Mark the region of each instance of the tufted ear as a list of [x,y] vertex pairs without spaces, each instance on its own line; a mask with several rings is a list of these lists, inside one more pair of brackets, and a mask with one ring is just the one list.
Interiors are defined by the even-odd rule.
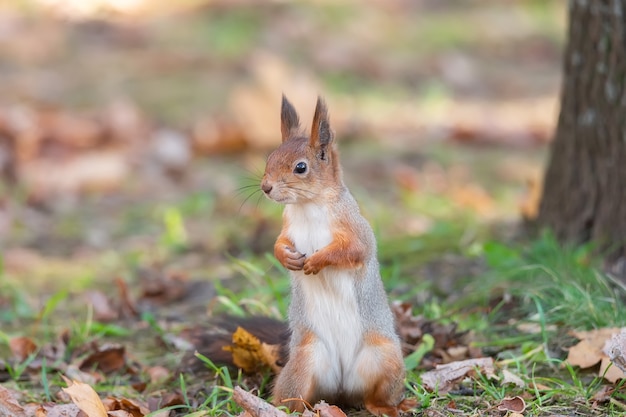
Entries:
[[310,144],[313,148],[317,149],[320,159],[325,160],[327,155],[327,149],[334,137],[334,135],[330,127],[327,108],[324,99],[318,96],[317,104],[314,113],[310,140]]
[[282,140],[283,142],[299,132],[300,128],[299,123],[299,118],[297,113],[295,109],[291,103],[287,99],[283,93],[282,97],[281,112],[281,126]]

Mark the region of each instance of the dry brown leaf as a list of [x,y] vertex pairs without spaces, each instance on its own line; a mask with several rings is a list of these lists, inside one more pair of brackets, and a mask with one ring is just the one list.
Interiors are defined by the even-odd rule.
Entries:
[[133,414],[128,412],[129,411],[121,410],[111,410],[113,411],[108,411],[108,417],[134,417]]
[[233,153],[245,149],[246,145],[242,130],[234,125],[232,121],[228,121],[217,119],[201,119],[194,124],[192,132],[192,142],[194,150],[198,153],[204,155],[211,155],[219,153]]
[[135,317],[139,315],[138,309],[136,308],[136,304],[131,294],[127,284],[122,278],[118,277],[114,280],[118,289],[120,302],[120,309],[123,316],[130,317]]
[[615,383],[622,379],[626,379],[626,373],[623,371],[612,362],[608,356],[604,356],[601,361],[599,370],[597,375],[604,377],[608,382]]
[[607,385],[604,385],[593,395],[592,400],[597,403],[605,403],[609,402],[612,396],[615,391],[615,387]]
[[4,416],[25,417],[26,415],[24,408],[20,405],[17,399],[19,394],[18,393],[0,385],[0,416]]
[[[611,366],[611,360],[609,356],[611,353],[611,339],[626,332],[626,328],[603,328],[589,331],[572,332],[572,334],[580,340],[578,344],[570,348],[568,353],[567,362],[572,365],[578,366],[582,368],[588,368],[596,365],[600,362],[600,367],[598,375],[603,377],[609,381],[614,383],[621,379],[626,378],[626,373],[617,366]],[[617,353],[613,350],[613,354]]]
[[412,305],[408,303],[403,303],[395,300],[391,307],[394,314],[399,333],[402,340],[408,343],[413,344],[417,343],[423,334],[422,328],[426,320],[421,316],[414,316],[412,312]]
[[507,397],[501,400],[500,404],[497,406],[497,410],[517,413],[523,413],[526,407],[524,399],[519,396],[513,397]]
[[187,275],[180,273],[164,273],[163,271],[151,269],[147,269],[141,272],[140,279],[141,287],[142,291],[141,298],[155,304],[167,304],[174,301],[179,301],[185,298],[189,293],[189,281]]
[[100,347],[81,362],[78,368],[83,371],[89,370],[94,368],[104,373],[108,373],[116,371],[124,367],[126,362],[125,357],[125,347],[118,344],[107,344]]
[[427,372],[422,375],[422,383],[427,389],[433,391],[438,390],[439,394],[444,394],[450,391],[456,382],[472,374],[476,369],[489,378],[495,377],[494,363],[492,358],[480,358],[478,359],[470,359],[442,365],[437,365],[436,369]]
[[88,304],[92,306],[94,313],[94,318],[99,321],[107,322],[112,321],[118,319],[119,315],[117,311],[113,307],[110,299],[101,291],[95,290],[87,291],[84,295]]
[[30,338],[26,337],[16,337],[9,340],[10,349],[14,357],[20,362],[26,360],[29,356],[37,351],[37,345]]
[[130,174],[130,163],[128,155],[118,150],[92,150],[69,157],[61,161],[57,158],[41,158],[20,167],[19,175],[26,185],[36,194],[40,194],[45,196],[57,193],[72,193],[90,191],[106,191],[115,189],[125,182]]
[[567,357],[567,362],[572,365],[578,366],[584,369],[595,365],[602,360],[604,355],[602,351],[602,346],[598,346],[594,341],[586,340],[581,340],[578,344],[570,348]]
[[186,403],[181,393],[165,393],[160,396],[152,396],[147,399],[148,407],[151,411],[161,410],[160,409],[178,405]]
[[147,368],[146,372],[150,378],[150,383],[153,384],[161,383],[167,380],[172,376],[172,372],[168,369],[162,366],[155,366]]
[[[113,412],[121,411],[132,417],[142,417],[150,413],[150,410],[147,405],[140,401],[131,399],[124,398],[120,399],[112,397],[108,397],[102,401],[110,416]],[[123,415],[122,413],[117,415]]]
[[512,384],[520,388],[521,388],[525,387],[525,383],[520,377],[509,371],[503,368],[502,373],[503,377],[501,382],[503,385],[508,384]]
[[62,388],[63,392],[67,393],[75,404],[90,417],[107,417],[107,412],[99,396],[91,386],[81,382],[71,380],[62,375],[62,377],[68,386],[67,388]]
[[338,407],[334,405],[330,405],[323,401],[318,402],[312,409],[317,412],[319,417],[347,417],[344,411]]
[[72,403],[73,404],[53,404],[51,405],[45,404],[38,407],[35,412],[35,417],[79,417],[79,414],[85,415],[77,405]]

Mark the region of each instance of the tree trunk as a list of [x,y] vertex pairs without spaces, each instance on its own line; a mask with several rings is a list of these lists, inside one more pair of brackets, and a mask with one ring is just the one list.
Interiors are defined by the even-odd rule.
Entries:
[[548,167],[545,177],[543,194],[538,217],[538,225],[550,227],[561,241],[578,243],[595,241],[614,266],[619,259],[623,269],[626,257],[626,0],[570,0],[568,44],[564,55],[564,79],[562,87],[561,109]]

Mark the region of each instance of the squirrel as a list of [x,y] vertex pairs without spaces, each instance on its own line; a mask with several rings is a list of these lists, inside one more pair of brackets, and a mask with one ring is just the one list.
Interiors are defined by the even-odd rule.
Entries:
[[338,152],[325,101],[318,96],[310,136],[306,136],[301,129],[298,114],[292,105],[283,94],[281,109],[282,144],[269,155],[261,184],[262,191],[269,199],[284,205],[282,229],[274,245],[274,256],[291,273],[291,301],[288,314],[290,336],[287,362],[277,377],[273,391],[274,404],[287,406],[291,411],[304,411],[304,401],[312,404],[322,399],[347,406],[364,407],[374,415],[395,416],[414,407],[417,402],[404,398],[404,382],[405,372],[400,342],[380,275],[375,236],[370,225],[361,214],[357,203],[344,183]]

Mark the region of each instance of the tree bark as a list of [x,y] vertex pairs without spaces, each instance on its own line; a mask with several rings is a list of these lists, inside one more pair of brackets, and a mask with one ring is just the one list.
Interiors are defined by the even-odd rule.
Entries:
[[544,189],[539,211],[538,224],[552,229],[559,240],[577,243],[596,241],[603,254],[614,264],[618,259],[626,260],[626,0],[570,0],[568,44],[564,55],[564,77],[561,96],[561,109],[550,158],[544,181]]

